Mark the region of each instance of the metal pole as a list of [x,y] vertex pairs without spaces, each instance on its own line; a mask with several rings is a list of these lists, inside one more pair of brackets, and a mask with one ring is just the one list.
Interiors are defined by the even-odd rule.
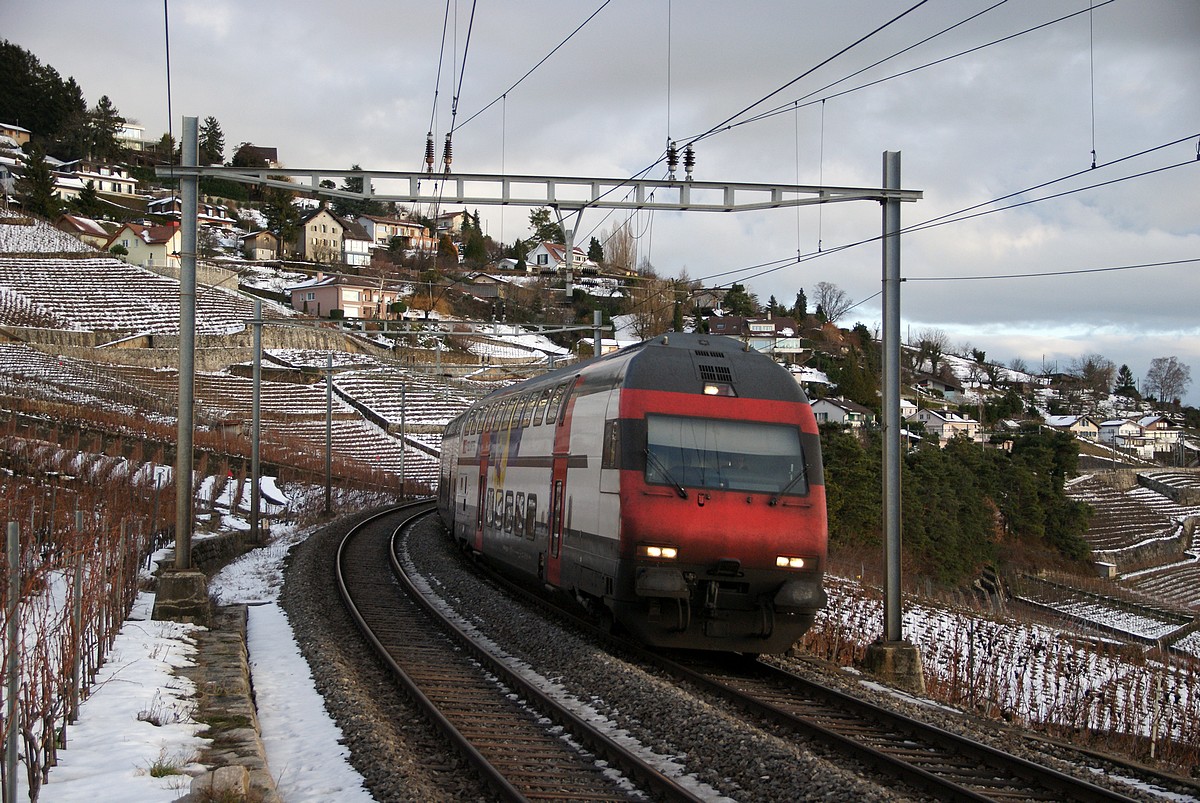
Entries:
[[404,456],[406,440],[406,399],[407,379],[402,384],[401,394],[400,445],[400,479],[401,495],[403,498],[405,486],[405,471]]
[[252,482],[250,504],[251,543],[258,545],[264,542],[260,530],[260,509],[261,505],[260,470],[261,402],[262,339],[262,302],[257,299],[254,303],[253,346],[254,353],[252,374],[253,382],[251,448],[251,478]]
[[[179,570],[191,569],[192,501],[192,481],[194,422],[196,264],[198,188],[198,175],[180,177],[181,205],[180,308],[179,383],[177,452],[175,469],[176,501],[175,567]],[[198,166],[198,123],[196,117],[183,117],[182,167]]]
[[594,348],[594,357],[599,357],[602,353],[602,332],[601,328],[602,322],[602,311],[598,309],[593,311]]
[[19,548],[19,524],[15,521],[9,521],[7,532],[7,550],[9,569],[8,597],[6,609],[7,625],[7,644],[8,652],[5,669],[7,680],[6,689],[7,699],[5,725],[5,800],[15,802],[17,798],[17,756],[18,752],[17,701],[19,690],[19,647],[18,602],[20,587]]
[[[883,511],[885,535],[884,567],[885,573],[884,630],[883,639],[886,643],[903,641],[901,606],[901,481],[900,356],[900,201],[896,198],[882,200],[883,228]],[[900,153],[888,151],[883,153],[883,185],[885,189],[900,189]]]
[[326,393],[326,417],[325,440],[325,515],[330,515],[332,508],[331,498],[332,494],[332,391],[333,357],[331,352],[327,358]]
[[[74,641],[74,659],[72,663],[71,680],[68,720],[73,723],[78,720],[79,712],[81,681],[81,669],[83,657],[82,618],[82,587],[84,563],[84,550],[80,548],[76,557],[72,593],[72,637]],[[82,547],[83,519],[83,512],[76,510],[75,515],[75,527],[79,542]]]

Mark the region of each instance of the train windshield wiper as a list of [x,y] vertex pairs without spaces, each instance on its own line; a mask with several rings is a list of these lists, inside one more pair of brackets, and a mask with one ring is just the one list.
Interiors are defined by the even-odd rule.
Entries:
[[681,498],[687,499],[688,495],[686,489],[674,478],[666,467],[658,457],[648,447],[644,451],[646,456],[661,472],[663,476],[669,483],[673,485]]
[[769,505],[774,506],[778,504],[782,496],[789,492],[800,480],[806,478],[806,467],[802,465],[800,471],[785,485],[775,494],[769,502]]

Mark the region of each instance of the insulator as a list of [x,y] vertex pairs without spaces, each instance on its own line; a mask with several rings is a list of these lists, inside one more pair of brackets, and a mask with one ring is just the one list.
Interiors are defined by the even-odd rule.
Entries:
[[444,172],[450,172],[450,167],[453,159],[452,150],[451,135],[447,132],[445,139],[443,154]]
[[435,153],[432,132],[427,133],[427,141],[425,149],[425,158],[426,168],[428,172],[432,172],[435,160]]
[[679,162],[679,158],[677,146],[674,141],[669,141],[667,149],[667,163],[668,171],[673,177]]
[[686,174],[690,179],[695,163],[695,153],[690,143],[685,149],[683,159],[684,166]]

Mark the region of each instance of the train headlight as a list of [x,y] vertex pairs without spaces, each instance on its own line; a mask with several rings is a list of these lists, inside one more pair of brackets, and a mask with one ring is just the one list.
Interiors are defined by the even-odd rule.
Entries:
[[735,397],[737,394],[729,383],[715,382],[704,382],[703,389],[703,394],[713,396],[722,396]]
[[639,544],[637,550],[638,556],[655,559],[663,559],[672,560],[677,558],[678,552],[677,547],[666,545],[657,545]]
[[776,565],[778,568],[797,569],[805,568],[805,558],[793,556],[783,556],[781,555],[776,557]]

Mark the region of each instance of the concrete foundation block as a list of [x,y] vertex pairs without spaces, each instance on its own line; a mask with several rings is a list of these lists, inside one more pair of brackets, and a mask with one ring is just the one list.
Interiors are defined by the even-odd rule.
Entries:
[[876,641],[867,647],[864,663],[864,668],[883,682],[907,692],[922,695],[925,691],[923,668],[920,653],[914,645],[905,641],[890,642]]
[[158,588],[152,615],[152,619],[192,623],[207,627],[211,623],[212,613],[207,588],[207,579],[203,572],[188,570],[166,570],[158,577]]

